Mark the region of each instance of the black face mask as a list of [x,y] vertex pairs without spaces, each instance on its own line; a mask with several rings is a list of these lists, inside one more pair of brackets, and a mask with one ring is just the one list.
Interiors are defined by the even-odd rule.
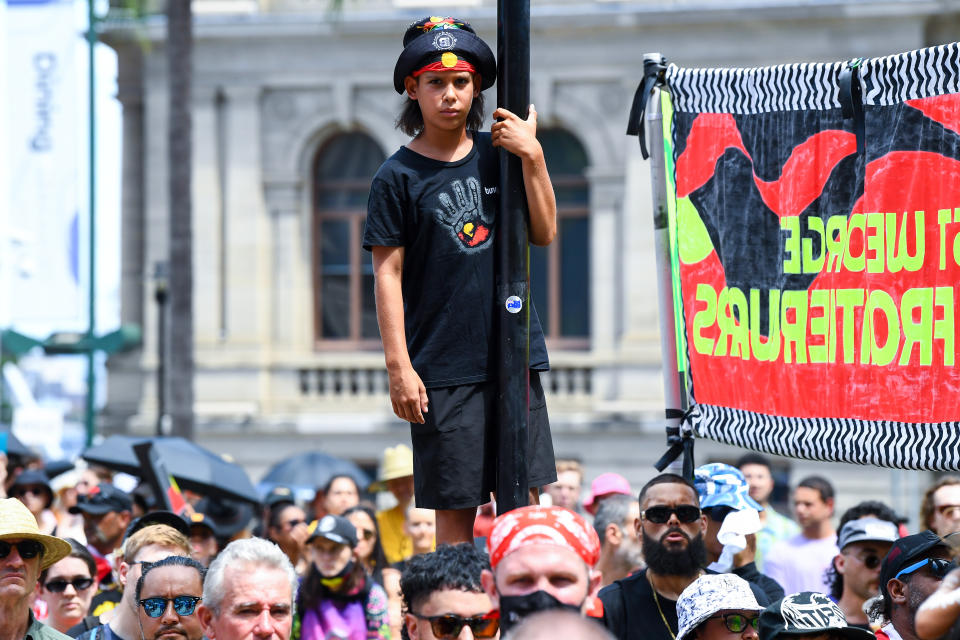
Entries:
[[580,613],[580,607],[563,603],[545,591],[541,590],[520,596],[500,596],[500,625],[501,633],[504,633],[528,615],[541,611],[559,609]]

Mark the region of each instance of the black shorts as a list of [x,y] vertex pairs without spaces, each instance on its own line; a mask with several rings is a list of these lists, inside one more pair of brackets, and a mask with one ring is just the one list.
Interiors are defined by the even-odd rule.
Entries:
[[[411,424],[414,464],[415,499],[418,507],[447,510],[475,507],[490,501],[489,495],[496,489],[497,463],[497,436],[495,423],[497,390],[496,381],[427,389],[429,402],[424,424]],[[538,372],[531,370],[527,454],[529,487],[538,487],[556,481],[556,468],[545,399]]]

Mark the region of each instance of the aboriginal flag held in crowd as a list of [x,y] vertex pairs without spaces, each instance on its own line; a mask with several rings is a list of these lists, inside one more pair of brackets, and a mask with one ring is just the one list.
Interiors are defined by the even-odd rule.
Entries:
[[957,310],[960,305],[960,44],[951,44],[880,58],[829,64],[801,64],[749,69],[685,69],[670,65],[663,71],[661,94],[675,296],[694,403],[684,418],[696,435],[785,456],[905,468],[960,469],[960,371]]

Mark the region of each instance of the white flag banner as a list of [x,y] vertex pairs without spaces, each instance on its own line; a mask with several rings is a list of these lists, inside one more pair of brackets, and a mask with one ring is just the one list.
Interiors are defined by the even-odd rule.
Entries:
[[6,58],[5,94],[7,134],[5,141],[8,167],[9,208],[7,213],[8,251],[8,289],[13,303],[8,319],[16,326],[47,325],[60,329],[81,328],[86,318],[84,301],[85,279],[81,277],[81,221],[82,173],[79,142],[86,137],[78,127],[85,110],[75,59],[80,34],[73,2],[8,0],[5,13],[6,37],[2,53]]

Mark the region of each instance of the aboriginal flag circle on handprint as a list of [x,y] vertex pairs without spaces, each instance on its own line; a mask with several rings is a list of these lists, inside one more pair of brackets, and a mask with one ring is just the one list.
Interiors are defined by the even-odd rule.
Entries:
[[469,177],[464,180],[452,180],[447,191],[441,192],[438,196],[440,205],[436,210],[436,219],[450,230],[452,236],[460,249],[466,252],[478,251],[486,247],[492,235],[493,217],[484,211],[482,199],[482,187],[476,177]]

